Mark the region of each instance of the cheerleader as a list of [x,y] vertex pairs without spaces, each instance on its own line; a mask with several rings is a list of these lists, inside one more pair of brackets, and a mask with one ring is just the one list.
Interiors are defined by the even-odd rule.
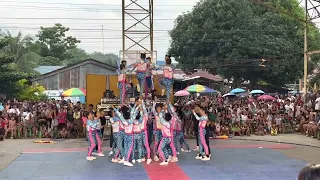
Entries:
[[88,119],[86,124],[87,126],[87,132],[89,143],[89,148],[86,160],[91,161],[95,159],[96,159],[96,158],[92,156],[92,153],[94,149],[96,146],[94,137],[95,135],[95,130],[97,129],[97,125],[98,124],[94,123],[94,116],[93,112],[90,112],[88,116]]
[[120,66],[120,70],[118,76],[118,87],[120,91],[120,101],[123,105],[124,104],[127,90],[130,88],[130,85],[127,83],[126,76],[127,71],[124,63],[123,62]]
[[119,159],[118,161],[118,158],[123,156],[122,151],[123,153],[123,133],[122,135],[123,129],[121,132],[120,126],[121,122],[120,120],[115,114],[113,110],[110,110],[108,116],[109,114],[111,125],[112,123],[112,130],[114,141],[113,145],[112,150],[114,156],[111,161],[111,162],[116,163],[122,161]]
[[200,117],[196,114],[194,110],[193,109],[193,113],[195,117],[199,122],[199,135],[198,133],[199,139],[199,155],[194,158],[199,159],[206,161],[210,160],[210,157],[209,148],[206,142],[205,135],[206,137],[206,126],[208,119],[208,117],[203,107],[200,107],[199,109]]
[[137,151],[138,155],[138,157],[137,162],[140,163],[142,162],[141,157],[142,159],[143,151],[143,146],[141,133],[141,129],[142,117],[140,113],[138,113],[135,118],[134,122],[133,123],[133,135],[134,139],[133,143],[134,143],[133,147],[134,149],[132,155],[132,163],[135,163],[135,151]]
[[159,80],[160,86],[163,87],[161,95],[163,96],[165,91],[167,101],[169,102],[170,101],[171,89],[173,84],[173,80],[174,68],[172,64],[171,64],[172,62],[169,55],[166,55],[166,60],[165,58],[166,64],[163,66],[162,71],[163,69],[163,77],[160,79]]
[[95,114],[94,120],[94,124],[97,124],[97,126],[94,133],[94,138],[97,150],[97,153],[93,153],[93,155],[96,155],[100,157],[104,157],[105,156],[102,152],[102,142],[100,136],[101,127],[100,116],[99,114]]
[[[184,134],[182,130],[182,122],[179,118],[176,112],[176,108],[171,104],[169,104],[169,109],[171,113],[173,116],[173,126],[174,134],[173,132],[174,138],[174,145],[177,151],[177,154],[179,154],[178,142],[179,144],[180,142],[181,151],[184,152],[191,152],[190,148],[188,144],[185,140],[184,138]],[[187,149],[188,150],[185,150],[183,149],[183,145],[185,145]]]
[[[141,124],[140,123],[141,127],[141,131],[142,141],[145,148],[147,152],[147,164],[150,164],[152,162],[150,149],[148,136],[148,132],[147,123],[149,115],[148,114],[144,101],[142,101],[143,116],[143,120]],[[142,161],[146,160],[144,159],[146,158],[142,158]]]
[[155,101],[155,104],[153,106],[153,114],[155,119],[154,122],[154,126],[155,128],[154,133],[155,139],[153,151],[154,155],[154,159],[155,161],[159,161],[159,159],[157,155],[158,154],[158,150],[159,144],[162,138],[162,134],[161,129],[162,131],[162,125],[160,121],[160,116],[162,116],[162,104],[157,104]]
[[122,114],[117,110],[119,109],[115,109],[115,111],[117,115],[123,124],[124,126],[124,134],[125,132],[124,139],[124,159],[125,157],[123,164],[126,166],[132,167],[134,165],[129,162],[130,161],[130,157],[132,153],[133,149],[133,123],[135,116],[136,113],[139,107],[139,105],[137,108],[137,105],[133,105],[135,106],[131,109],[131,111],[130,113],[128,108],[122,108]]
[[169,146],[171,142],[172,136],[170,126],[171,128],[170,120],[171,122],[172,117],[170,113],[165,113],[164,117],[163,118],[161,114],[160,116],[160,120],[162,125],[162,130],[161,128],[162,134],[162,138],[159,145],[158,150],[160,156],[163,162],[160,163],[160,165],[168,165],[169,154],[167,146]]

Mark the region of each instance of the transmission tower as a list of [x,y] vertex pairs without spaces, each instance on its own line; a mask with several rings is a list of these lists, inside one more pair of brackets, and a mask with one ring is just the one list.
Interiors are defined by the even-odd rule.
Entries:
[[120,52],[120,56],[122,60],[126,60],[129,64],[131,63],[127,61],[131,61],[136,58],[141,53],[145,53],[152,58],[156,58],[156,53],[154,53],[153,38],[153,19],[154,15],[153,10],[154,9],[153,4],[153,0],[122,0],[122,49]]

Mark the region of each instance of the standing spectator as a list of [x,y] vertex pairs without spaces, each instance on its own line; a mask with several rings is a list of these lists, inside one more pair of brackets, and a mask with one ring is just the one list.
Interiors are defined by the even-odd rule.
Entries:
[[60,130],[66,127],[66,119],[67,111],[66,107],[61,107],[58,114],[58,118],[59,126],[58,125],[59,130]]

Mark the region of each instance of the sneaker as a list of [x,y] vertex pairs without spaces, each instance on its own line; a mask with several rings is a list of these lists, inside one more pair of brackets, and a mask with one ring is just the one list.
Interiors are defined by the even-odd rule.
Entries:
[[118,163],[122,163],[120,164],[124,163],[124,158],[119,160],[118,159]]
[[170,162],[178,162],[178,158],[177,157],[173,157]]
[[199,146],[198,146],[194,149],[192,150],[194,151],[199,151]]
[[106,156],[102,153],[98,153],[97,156],[102,157]]
[[95,160],[91,157],[87,157],[86,160],[91,161]]
[[143,161],[140,159],[138,159],[137,162],[140,163]]
[[202,161],[209,161],[210,159],[210,157],[206,157],[206,156],[202,158]]
[[147,163],[145,164],[151,164],[152,160],[153,159],[147,159]]
[[163,162],[160,163],[161,166],[168,165],[168,162],[165,161]]
[[195,159],[200,160],[202,159],[202,156],[197,155],[195,158]]
[[156,162],[160,160],[159,159],[156,155],[154,158],[154,162],[155,160]]
[[111,161],[111,162],[116,163],[118,162],[118,160],[113,158]]
[[184,152],[185,151],[182,147],[181,150],[181,152]]
[[181,153],[177,152],[175,153],[178,155]]
[[99,153],[95,152],[92,152],[93,157],[94,156],[98,156]]
[[169,163],[172,159],[172,156],[168,156],[170,157],[167,159]]
[[109,154],[109,156],[112,156],[113,155],[113,151],[112,150]]
[[135,160],[132,160],[133,165],[135,162]]
[[186,150],[183,152],[187,152],[187,153],[192,151],[190,150]]
[[124,164],[124,166],[132,167],[134,165],[130,163],[131,162],[126,161],[122,164]]
[[141,161],[144,162],[145,160],[145,158],[142,158]]
[[90,157],[94,160],[96,160],[96,157],[92,156]]

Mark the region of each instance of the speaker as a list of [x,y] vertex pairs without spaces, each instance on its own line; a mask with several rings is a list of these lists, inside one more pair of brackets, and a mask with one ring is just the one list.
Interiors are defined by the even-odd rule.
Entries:
[[106,90],[103,94],[104,99],[105,98],[109,98],[110,99],[114,97],[113,93],[114,92],[110,90]]

